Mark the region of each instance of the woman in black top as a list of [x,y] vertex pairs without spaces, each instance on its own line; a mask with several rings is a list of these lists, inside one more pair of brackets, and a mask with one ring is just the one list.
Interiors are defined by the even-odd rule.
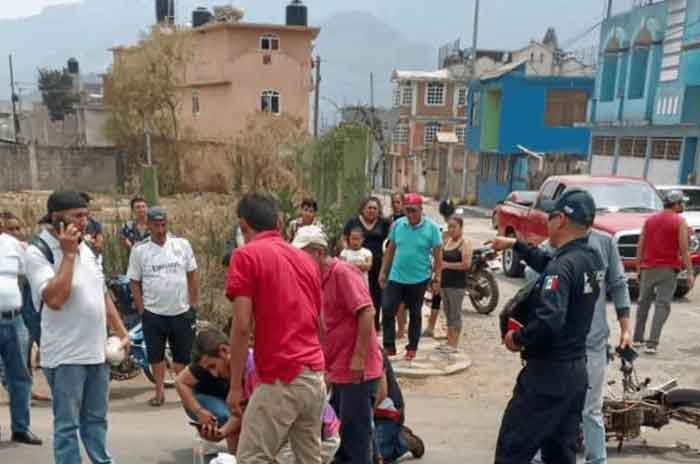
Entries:
[[375,197],[370,197],[364,200],[360,208],[358,216],[351,218],[346,224],[343,232],[346,243],[350,233],[353,229],[360,228],[363,230],[365,238],[364,247],[371,251],[373,257],[372,266],[368,274],[370,291],[375,309],[375,326],[378,331],[380,327],[380,319],[382,292],[378,279],[382,264],[383,256],[383,244],[388,236],[391,224],[387,219],[382,216],[382,208],[381,201]]
[[462,328],[462,309],[466,288],[466,277],[471,265],[472,251],[471,243],[463,238],[463,218],[453,215],[448,222],[448,237],[443,247],[443,259],[442,288],[441,292],[444,310],[447,318],[448,332],[448,339],[447,344],[437,348],[444,352],[452,353],[457,352]]

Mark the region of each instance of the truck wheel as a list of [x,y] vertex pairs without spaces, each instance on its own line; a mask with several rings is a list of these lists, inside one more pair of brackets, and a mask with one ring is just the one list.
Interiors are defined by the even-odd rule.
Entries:
[[512,248],[503,251],[502,258],[502,265],[505,275],[509,277],[522,277],[524,271],[524,267],[521,261],[521,256]]

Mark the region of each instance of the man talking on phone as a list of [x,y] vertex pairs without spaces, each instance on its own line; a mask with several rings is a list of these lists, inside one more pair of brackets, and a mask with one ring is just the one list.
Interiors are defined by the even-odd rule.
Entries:
[[115,307],[106,290],[102,269],[96,256],[82,238],[87,226],[89,211],[85,200],[78,192],[54,192],[47,200],[47,214],[41,221],[46,227],[26,250],[26,274],[32,293],[34,307],[42,313],[41,364],[52,392],[54,420],[54,461],[58,464],[73,464],[81,461],[78,431],[91,463],[111,463],[112,459],[106,447],[109,371],[105,356],[105,345],[107,337],[107,324],[121,338],[123,347],[128,350],[129,338]]
[[594,221],[596,207],[591,195],[582,189],[572,189],[564,192],[557,200],[543,202],[540,208],[548,214],[548,232],[550,243],[556,250],[553,254],[510,238],[498,237],[492,243],[495,250],[502,250],[513,247],[540,276],[523,302],[520,317],[521,327],[509,326],[503,341],[509,351],[520,353],[525,362],[502,420],[495,457],[495,464],[521,464],[530,462],[538,450],[542,449],[542,460],[549,464],[575,464],[577,436],[588,385],[586,365],[586,340],[590,329],[604,274],[604,267],[599,253],[589,245],[589,230]]

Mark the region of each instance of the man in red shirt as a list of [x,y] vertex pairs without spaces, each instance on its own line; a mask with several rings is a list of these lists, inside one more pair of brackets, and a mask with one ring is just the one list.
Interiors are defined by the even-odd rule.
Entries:
[[682,192],[674,190],[667,193],[664,202],[664,210],[647,219],[642,231],[638,246],[638,259],[640,274],[640,292],[634,337],[634,344],[638,347],[643,346],[647,319],[651,303],[655,298],[655,309],[650,336],[646,341],[645,353],[656,354],[662,329],[670,314],[672,300],[677,284],[677,275],[684,266],[687,273],[688,284],[691,289],[694,283],[693,269],[689,249],[689,230],[687,222],[681,215],[684,209],[684,197]]
[[[319,340],[321,301],[320,277],[318,268],[309,255],[285,242],[278,231],[278,203],[270,194],[252,193],[241,198],[237,211],[246,245],[236,251],[231,258],[225,294],[234,303],[231,333],[231,378],[242,378],[252,327],[254,327],[255,363],[260,382],[246,407],[238,451],[238,462],[242,464],[273,463],[283,444],[289,439],[297,463],[321,464],[321,430],[326,391],[323,378],[324,358]],[[233,414],[241,414],[242,383],[232,381],[227,402]]]
[[373,411],[379,381],[383,374],[383,360],[374,326],[374,307],[364,276],[357,268],[350,264],[327,255],[327,240],[322,228],[315,226],[307,226],[299,230],[293,242],[294,246],[307,252],[318,264],[321,274],[323,293],[323,316],[325,332],[322,339],[323,349],[327,364],[327,375],[333,387],[331,404],[338,413],[341,424],[341,443],[334,462],[338,464],[372,464],[372,449]]

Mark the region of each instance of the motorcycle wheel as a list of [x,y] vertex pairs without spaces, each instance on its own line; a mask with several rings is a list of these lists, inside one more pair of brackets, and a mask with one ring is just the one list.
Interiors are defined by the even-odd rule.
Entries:
[[669,406],[674,407],[679,407],[683,406],[688,407],[700,408],[700,390],[691,388],[677,388],[672,390],[665,395],[664,403]]
[[[165,388],[175,388],[175,377],[174,364],[172,360],[172,355],[170,351],[169,347],[166,347],[165,359],[166,367],[166,371],[164,383]],[[156,383],[154,375],[150,365],[146,368],[142,370],[144,374],[150,382],[154,384]]]
[[471,292],[469,292],[469,297],[474,307],[479,314],[487,315],[494,311],[498,304],[499,298],[499,289],[494,274],[487,270],[483,270],[473,277],[477,286],[488,289],[479,297]]

